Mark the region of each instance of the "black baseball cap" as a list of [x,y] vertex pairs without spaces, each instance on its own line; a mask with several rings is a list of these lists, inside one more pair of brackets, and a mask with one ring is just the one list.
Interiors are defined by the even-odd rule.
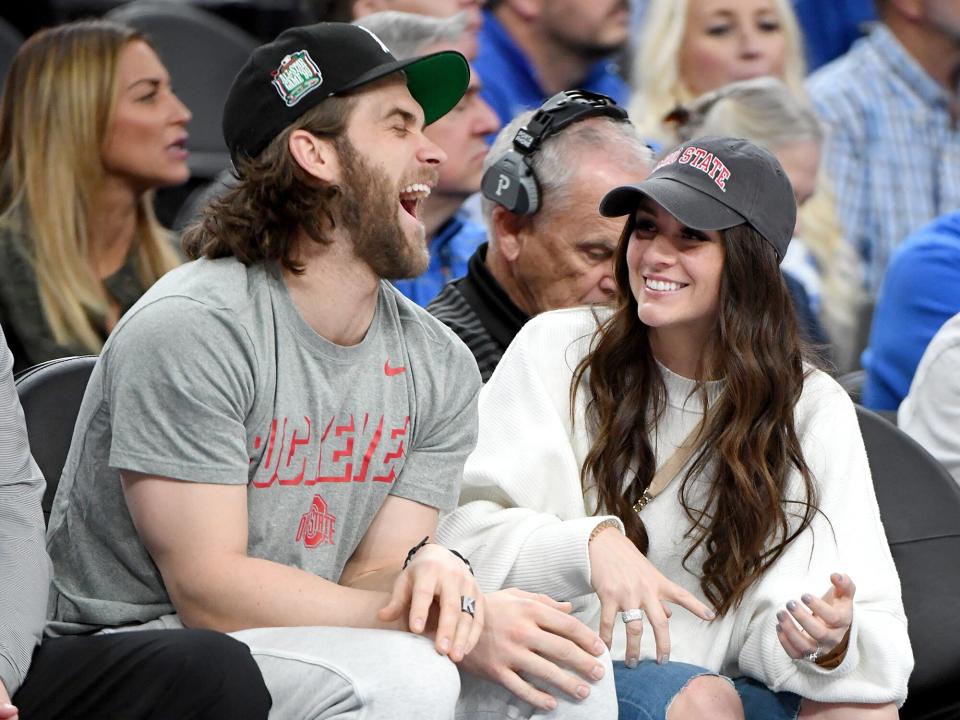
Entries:
[[772,245],[782,261],[795,229],[797,211],[794,191],[779,161],[768,151],[744,139],[724,137],[701,137],[683,144],[661,160],[648,178],[640,183],[614,188],[601,201],[600,214],[610,217],[632,214],[641,196],[647,196],[663,207],[686,226],[701,230],[721,230],[745,223],[750,225]]
[[235,166],[240,157],[254,158],[282,131],[307,111],[333,95],[345,93],[399,71],[404,71],[410,93],[423,109],[427,125],[444,115],[458,103],[468,87],[470,70],[466,59],[456,51],[444,51],[399,62],[374,33],[358,25],[331,22],[291,28],[283,32],[273,41],[255,49],[234,80],[224,107],[223,134]]

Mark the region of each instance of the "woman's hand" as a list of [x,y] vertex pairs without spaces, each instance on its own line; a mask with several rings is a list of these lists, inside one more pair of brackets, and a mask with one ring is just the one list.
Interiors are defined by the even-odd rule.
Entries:
[[[672,613],[663,602],[667,601],[680,605],[704,620],[714,619],[714,613],[688,591],[664,577],[617,528],[605,528],[590,541],[589,550],[592,583],[601,603],[600,637],[607,645],[611,646],[614,621],[618,612],[639,608],[643,610],[653,629],[657,651],[657,662],[664,663],[669,659],[670,643],[668,619]],[[640,656],[640,643],[643,630],[642,619],[626,623],[627,642],[625,664],[629,667],[635,666]]]
[[836,652],[845,653],[846,641],[852,622],[855,585],[848,575],[832,574],[830,589],[820,598],[805,593],[799,602],[792,600],[786,604],[786,609],[777,612],[777,636],[789,657],[796,659],[807,658],[816,652],[816,661],[821,662]]
[[[448,656],[453,662],[458,662],[475,647],[483,629],[485,605],[484,596],[466,562],[438,544],[427,544],[416,552],[406,568],[400,574],[395,582],[390,600],[379,612],[379,618],[387,622],[399,619],[409,607],[408,626],[413,633],[424,633],[432,605],[436,603],[438,614],[434,644],[438,652]],[[472,614],[462,605],[462,597],[473,600]]]

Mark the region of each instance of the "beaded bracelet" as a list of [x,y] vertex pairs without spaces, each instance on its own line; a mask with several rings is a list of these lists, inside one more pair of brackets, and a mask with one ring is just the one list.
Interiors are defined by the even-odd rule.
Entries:
[[[401,570],[405,570],[416,553],[429,542],[429,536],[426,536],[417,544],[408,551],[407,555]],[[448,551],[460,559],[467,567],[471,575],[475,575],[470,561],[460,553],[453,549],[447,548]]]
[[594,540],[597,535],[604,530],[608,528],[615,528],[619,530],[619,524],[614,520],[609,518],[602,521],[595,526],[588,537],[588,545]]

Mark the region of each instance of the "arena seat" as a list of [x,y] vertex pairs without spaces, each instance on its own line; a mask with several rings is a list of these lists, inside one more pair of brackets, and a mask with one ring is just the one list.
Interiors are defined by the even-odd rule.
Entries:
[[93,356],[75,356],[50,360],[22,371],[14,378],[20,402],[23,408],[31,451],[46,481],[46,487],[42,501],[42,505],[45,521],[49,520],[53,501],[70,445],[75,423],[87,384],[97,358]]
[[23,37],[14,27],[0,17],[0,94],[2,92],[8,70],[16,53],[23,41]]
[[915,441],[886,419],[858,405],[857,414],[867,453],[881,515],[892,555],[900,576],[909,634],[916,662],[909,684],[908,698],[900,713],[901,720],[936,720],[960,717],[960,616],[957,611],[960,594],[960,488],[943,466]]
[[848,394],[855,403],[860,404],[862,397],[862,393],[866,376],[866,371],[862,369],[858,369],[844,374],[838,377],[837,381]]

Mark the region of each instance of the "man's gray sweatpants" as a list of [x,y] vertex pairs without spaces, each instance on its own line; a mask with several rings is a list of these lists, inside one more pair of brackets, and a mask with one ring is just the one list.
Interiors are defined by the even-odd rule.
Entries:
[[[255,628],[229,634],[248,645],[274,701],[269,720],[490,720],[535,718],[545,720],[617,720],[617,707],[612,666],[608,653],[600,658],[607,670],[602,680],[591,683],[591,694],[584,700],[576,701],[554,691],[559,707],[551,712],[540,711],[517,699],[502,686],[459,671],[454,663],[436,652],[431,640],[405,632],[334,627]],[[134,629],[151,629],[183,627],[176,616],[165,616]]]

